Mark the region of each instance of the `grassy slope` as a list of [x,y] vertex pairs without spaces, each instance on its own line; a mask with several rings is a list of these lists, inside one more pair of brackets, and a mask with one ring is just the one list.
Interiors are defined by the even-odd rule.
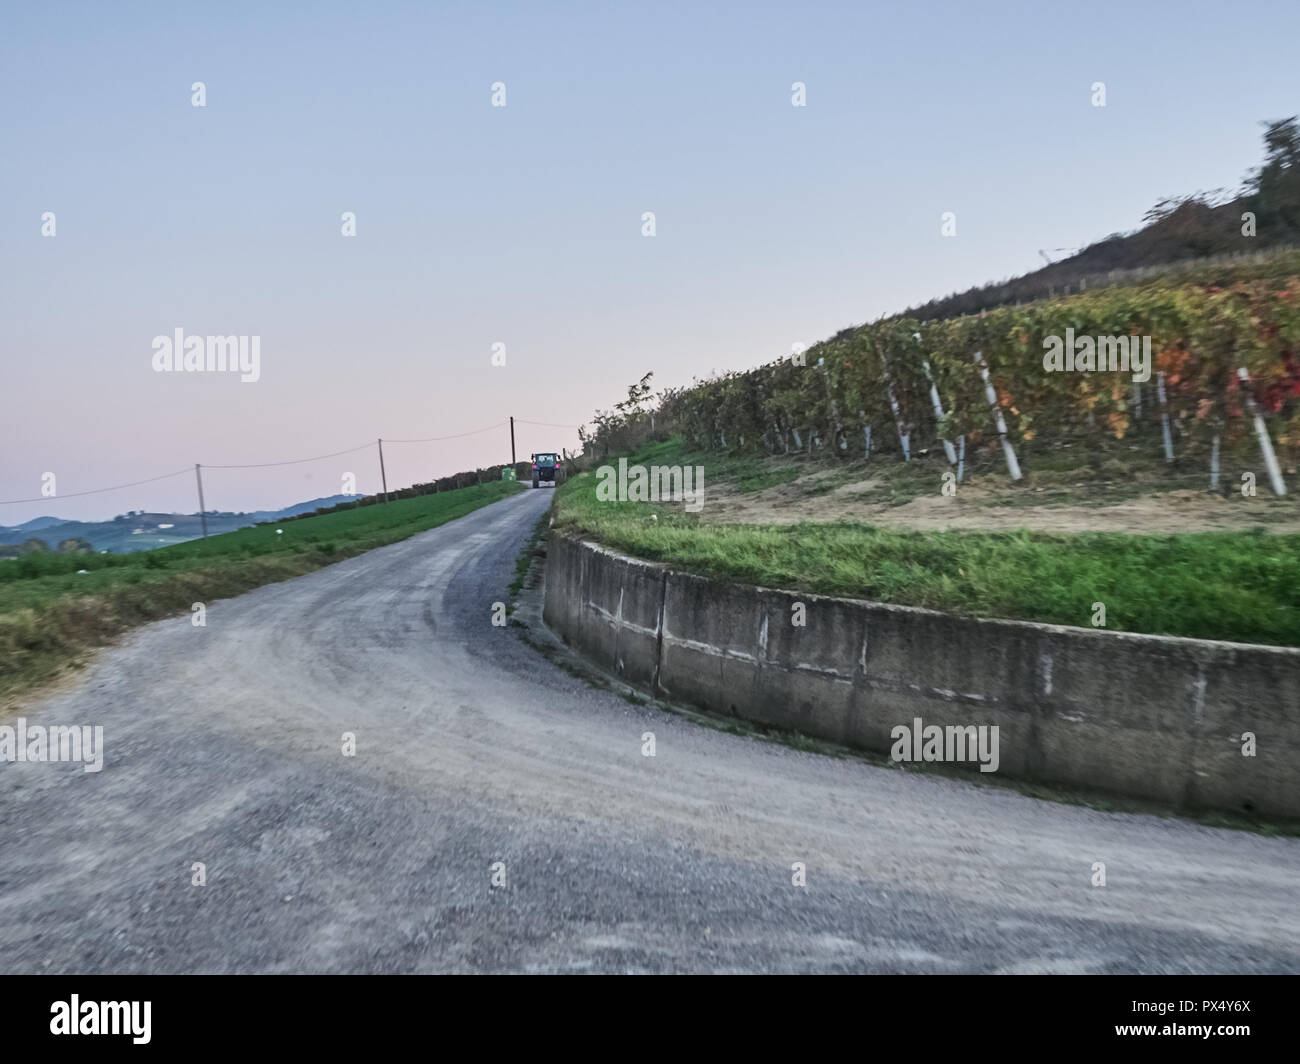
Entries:
[[[1155,536],[1091,533],[1078,536],[1028,532],[1002,533],[895,531],[854,523],[791,525],[703,525],[680,505],[596,501],[594,473],[573,478],[556,492],[556,526],[581,530],[613,548],[704,574],[760,585],[851,596],[986,616],[1089,626],[1096,601],[1105,604],[1108,629],[1300,647],[1300,535],[1273,535],[1256,531]],[[628,459],[633,464],[676,464],[684,460],[679,445],[657,444]],[[705,489],[725,475],[736,475],[735,458],[695,457],[705,468]]]
[[270,582],[291,578],[437,526],[524,489],[516,482],[492,483],[288,522],[278,536],[275,525],[260,526],[150,551],[125,555],[33,555],[0,563],[0,694],[8,695],[54,678],[66,667],[80,663],[89,648],[100,645],[131,626],[189,609],[192,604],[232,596]]

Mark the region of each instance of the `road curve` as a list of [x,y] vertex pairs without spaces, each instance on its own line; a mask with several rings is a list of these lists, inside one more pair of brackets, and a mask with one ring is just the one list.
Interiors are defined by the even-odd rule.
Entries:
[[[76,686],[26,708],[27,722],[103,725],[106,759],[98,774],[70,765],[0,763],[0,969],[7,972],[842,971],[927,972],[1300,972],[1300,841],[1038,801],[1011,791],[836,759],[716,731],[585,685],[490,620],[524,540],[552,496],[532,490],[400,543],[208,607],[205,629],[185,616],[148,625],[99,659]],[[655,733],[655,757],[642,756],[643,732]],[[356,756],[342,755],[343,733],[356,734]],[[1106,864],[1106,886],[1091,885],[1096,861]],[[806,865],[806,886],[792,885],[794,863]],[[206,866],[206,885],[193,885],[195,862]],[[495,863],[504,863],[505,886],[492,886]]]

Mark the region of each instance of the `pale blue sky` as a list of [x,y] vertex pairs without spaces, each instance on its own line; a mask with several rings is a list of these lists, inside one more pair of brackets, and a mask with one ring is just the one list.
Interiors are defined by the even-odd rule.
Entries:
[[[650,369],[661,386],[760,362],[916,301],[1037,267],[1039,248],[1073,247],[1135,225],[1161,196],[1236,184],[1260,158],[1259,121],[1300,112],[1300,4],[1232,3],[619,4],[10,3],[0,44],[0,311],[5,346],[0,401],[0,500],[40,495],[41,473],[56,472],[61,495],[206,463],[249,463],[338,451],[370,439],[439,436],[517,418],[578,425]],[[211,471],[209,508],[273,507],[338,491],[344,471],[377,490],[373,457],[257,471]],[[151,371],[151,338],[179,327],[190,333],[261,335],[261,381]],[[118,493],[0,507],[0,525],[44,514],[101,518],[129,509],[196,509],[191,477]],[[445,444],[388,448],[389,484],[405,484],[510,456],[505,431]],[[520,427],[519,453],[575,445],[575,432]],[[941,212],[957,212],[957,237],[940,237]],[[340,236],[341,212],[357,213],[358,236]],[[807,108],[790,106],[792,82],[807,83]],[[41,237],[41,212],[57,213],[57,237]],[[641,237],[641,212],[656,212],[658,235]],[[190,106],[192,82],[206,82],[207,107]],[[494,81],[507,84],[507,107],[489,106]],[[1106,82],[1107,107],[1091,106],[1092,82]],[[507,367],[489,365],[496,341],[507,344]]]

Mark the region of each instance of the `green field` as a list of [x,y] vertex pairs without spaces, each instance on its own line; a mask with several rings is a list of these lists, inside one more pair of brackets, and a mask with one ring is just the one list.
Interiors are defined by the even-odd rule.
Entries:
[[[783,526],[703,524],[680,504],[597,501],[593,472],[569,479],[555,494],[556,527],[580,531],[613,548],[703,574],[758,585],[856,597],[976,615],[1088,627],[1097,602],[1105,604],[1107,629],[1300,647],[1300,534],[1274,535],[1261,530],[1158,535],[1083,533],[932,531],[885,529],[861,523],[807,523]],[[631,464],[677,464],[684,459],[679,443],[655,444],[628,458]],[[705,458],[706,506],[708,484],[740,475],[734,458],[722,458],[718,470]]]
[[498,482],[250,528],[154,550],[123,555],[36,553],[0,562],[0,695],[8,696],[56,678],[61,672],[84,661],[85,653],[135,625],[190,609],[191,604],[233,596],[267,583],[294,577],[451,521],[525,488],[514,482]]

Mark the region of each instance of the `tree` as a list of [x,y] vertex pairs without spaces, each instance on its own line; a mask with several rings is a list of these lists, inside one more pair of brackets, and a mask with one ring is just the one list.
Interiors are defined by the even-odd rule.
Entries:
[[74,537],[59,541],[57,549],[60,553],[86,554],[94,553],[94,548],[92,543],[83,537]]
[[1247,181],[1247,193],[1261,230],[1268,230],[1270,236],[1300,237],[1300,115],[1264,123],[1265,162]]
[[1133,237],[1132,246],[1140,260],[1148,262],[1166,262],[1184,258],[1205,256],[1237,248],[1240,241],[1237,221],[1221,220],[1217,210],[1229,201],[1223,189],[1162,199],[1143,215],[1148,226]]
[[638,382],[628,386],[628,396],[626,400],[615,405],[615,409],[629,418],[633,417],[642,412],[642,408],[649,399],[652,390],[649,382],[653,376],[653,372],[648,372]]
[[645,436],[634,436],[629,430],[648,419],[644,408],[650,400],[652,388],[650,383],[654,372],[648,372],[637,382],[628,387],[627,399],[615,405],[614,411],[597,411],[591,420],[595,429],[589,434],[584,427],[579,429],[579,439],[583,444],[585,453],[589,448],[594,454],[598,447],[607,457],[611,449],[620,450],[641,440]]

